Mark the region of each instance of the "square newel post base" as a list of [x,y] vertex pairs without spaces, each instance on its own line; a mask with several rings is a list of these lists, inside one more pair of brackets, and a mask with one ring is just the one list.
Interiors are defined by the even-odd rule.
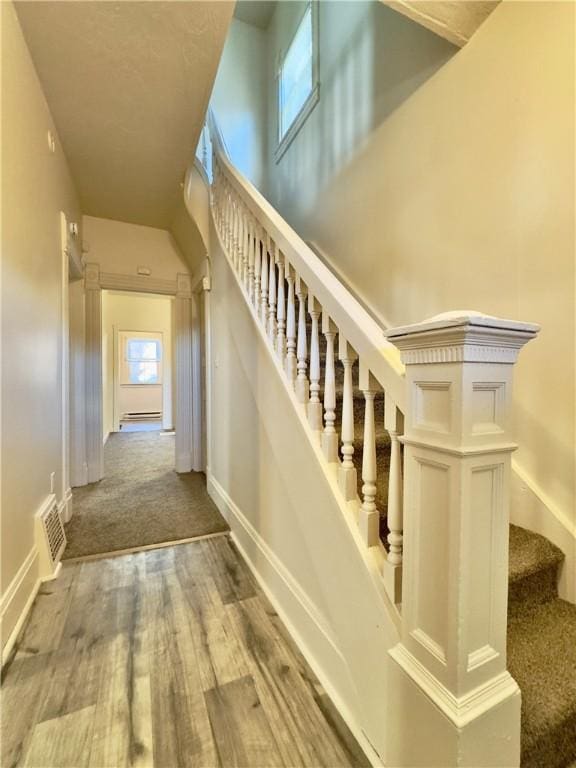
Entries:
[[515,768],[520,765],[520,689],[507,671],[458,699],[429,674],[425,668],[399,643],[388,653],[388,680],[390,695],[387,716],[388,751],[386,757],[386,765],[406,767],[439,768],[462,766],[469,768]]
[[338,435],[335,431],[331,433],[327,432],[322,432],[322,450],[327,461],[331,463],[338,461]]
[[346,501],[349,501],[355,499],[357,495],[357,473],[355,467],[349,468],[338,466],[338,485]]
[[308,418],[310,425],[313,430],[318,431],[322,430],[322,405],[320,402],[308,401],[307,408]]
[[389,597],[395,605],[399,605],[402,601],[402,564],[394,564],[387,560],[383,564],[383,578],[386,591]]

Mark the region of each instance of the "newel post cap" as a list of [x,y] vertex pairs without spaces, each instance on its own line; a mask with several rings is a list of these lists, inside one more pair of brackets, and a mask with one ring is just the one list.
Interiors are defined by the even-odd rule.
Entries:
[[539,332],[540,326],[536,324],[505,319],[470,310],[458,310],[440,314],[419,323],[391,329],[386,332],[387,339],[401,351],[402,361],[406,364],[465,362],[504,363],[512,364],[516,362],[519,350]]

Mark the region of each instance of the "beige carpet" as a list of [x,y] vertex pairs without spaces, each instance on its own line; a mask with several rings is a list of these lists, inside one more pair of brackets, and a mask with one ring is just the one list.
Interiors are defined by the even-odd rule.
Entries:
[[74,517],[66,527],[68,542],[64,555],[66,559],[183,539],[228,530],[228,526],[207,493],[205,477],[202,473],[177,474],[174,470],[174,436],[164,436],[157,432],[135,432],[127,434],[112,434],[105,447],[105,477],[100,482],[73,490]]

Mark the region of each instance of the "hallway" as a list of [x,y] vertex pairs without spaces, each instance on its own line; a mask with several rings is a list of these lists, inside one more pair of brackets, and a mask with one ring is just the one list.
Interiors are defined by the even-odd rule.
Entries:
[[177,474],[174,470],[174,435],[151,431],[115,433],[110,436],[104,449],[105,475],[101,482],[73,489],[74,516],[66,528],[68,543],[64,555],[67,559],[186,539],[227,530],[228,526],[207,493],[204,473]]
[[183,766],[267,768],[278,766],[363,766],[368,764],[289,636],[226,534],[206,540],[113,558],[66,565],[57,579],[42,586],[11,664],[6,667],[3,682],[2,766],[119,768],[133,765],[174,767]]

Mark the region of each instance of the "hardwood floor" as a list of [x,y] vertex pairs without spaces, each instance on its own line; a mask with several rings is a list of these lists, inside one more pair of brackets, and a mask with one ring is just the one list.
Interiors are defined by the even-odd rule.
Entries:
[[64,565],[59,578],[42,586],[11,662],[5,667],[2,685],[2,767],[13,766],[115,768],[122,766],[256,768],[365,766],[369,764],[226,535],[177,546]]

